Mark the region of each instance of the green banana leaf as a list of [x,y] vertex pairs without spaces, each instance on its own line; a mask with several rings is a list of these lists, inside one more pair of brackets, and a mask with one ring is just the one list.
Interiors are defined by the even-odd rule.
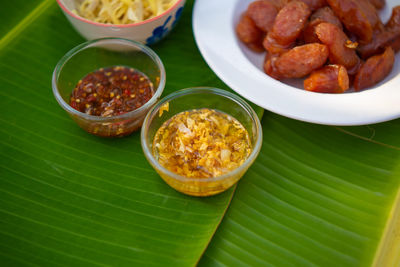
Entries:
[[[183,195],[173,190],[163,182],[147,162],[142,153],[138,132],[127,138],[115,139],[102,139],[89,135],[79,128],[56,103],[51,90],[51,74],[57,62],[68,50],[84,41],[71,27],[55,2],[51,0],[35,3],[39,6],[25,14],[25,18],[15,25],[9,25],[9,33],[0,41],[1,121],[1,144],[0,214],[0,265],[36,264],[41,266],[70,265],[141,265],[146,264],[180,266],[192,266],[198,261],[221,220],[231,198],[233,190],[211,198],[196,198]],[[173,35],[156,49],[168,70],[168,81],[165,94],[184,87],[206,85],[223,86],[206,66],[191,39],[190,6],[186,10],[186,17]],[[187,35],[187,48],[173,45],[184,31]],[[187,83],[184,79],[188,71],[193,72],[191,82]],[[1,9],[3,18],[11,16],[6,9]],[[14,2],[8,2],[11,8]],[[180,57],[186,61],[177,61]]]
[[[264,143],[259,158],[248,172],[248,176],[240,182],[226,216],[215,235],[201,262],[205,266],[223,265],[230,266],[238,266],[244,263],[255,265],[294,266],[369,266],[373,264],[379,244],[384,236],[384,231],[391,209],[400,208],[400,198],[395,202],[396,194],[400,193],[400,172],[394,172],[400,161],[400,149],[397,145],[399,121],[387,123],[388,128],[383,124],[344,129],[337,127],[313,125],[280,117],[270,113],[266,113],[262,122],[264,126]],[[372,143],[367,137],[354,135],[358,132],[363,133],[364,128],[373,129],[380,138]],[[393,222],[400,227],[400,215]]]
[[[94,265],[131,266],[155,265],[170,266],[216,265],[335,266],[365,266],[392,263],[398,264],[399,240],[391,238],[398,229],[399,216],[396,195],[400,187],[400,172],[394,172],[400,161],[400,120],[377,125],[358,127],[330,127],[299,122],[266,112],[263,119],[264,143],[259,158],[237,186],[218,196],[207,198],[196,198],[183,195],[170,188],[161,180],[142,155],[138,133],[119,139],[103,139],[89,135],[78,127],[57,104],[51,92],[51,74],[57,62],[68,50],[84,41],[71,27],[54,0],[28,1],[16,0],[3,2],[0,15],[3,21],[0,27],[1,146],[0,191],[0,266],[38,265],[43,266],[90,266]],[[167,72],[167,82],[164,95],[179,89],[194,86],[210,86],[228,89],[206,65],[196,47],[191,29],[191,16],[193,1],[187,1],[183,16],[176,29],[162,42],[153,47],[164,62]],[[263,111],[256,107],[260,117]]]

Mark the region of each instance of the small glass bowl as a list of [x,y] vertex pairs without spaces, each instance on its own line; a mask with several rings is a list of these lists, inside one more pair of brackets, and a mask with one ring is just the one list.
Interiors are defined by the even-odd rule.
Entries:
[[[213,88],[190,88],[178,91],[171,94],[164,98],[152,108],[145,118],[141,132],[141,143],[145,156],[149,162],[165,182],[178,191],[188,195],[197,196],[208,196],[217,194],[228,189],[240,179],[255,160],[260,150],[262,143],[262,131],[260,122],[256,114],[249,104],[236,95],[224,90]],[[153,140],[156,133],[163,123],[178,113],[185,111],[202,108],[207,108],[221,111],[235,118],[242,123],[248,132],[252,143],[252,152],[244,163],[237,168],[223,175],[211,178],[190,178],[182,176],[172,172],[161,166],[153,154]],[[163,111],[160,117],[160,108],[168,102],[169,107],[169,111]]]
[[[125,136],[140,128],[148,111],[159,99],[164,89],[166,77],[164,67],[159,57],[148,47],[140,43],[126,39],[116,38],[104,38],[86,42],[72,49],[58,62],[53,73],[52,82],[53,93],[57,101],[60,105],[72,118],[81,128],[92,134],[105,137]],[[109,117],[104,117],[89,115],[76,110],[69,105],[69,99],[72,92],[78,81],[90,73],[101,68],[110,67],[112,66],[124,66],[136,69],[144,73],[150,79],[154,86],[154,93],[151,99],[142,106],[134,110],[120,115]]]

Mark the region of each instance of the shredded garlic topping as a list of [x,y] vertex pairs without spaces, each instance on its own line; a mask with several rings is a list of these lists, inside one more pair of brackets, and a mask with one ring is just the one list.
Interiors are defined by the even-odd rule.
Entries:
[[178,0],[76,0],[76,5],[77,7],[73,12],[82,17],[98,23],[113,24],[127,24],[140,22],[159,15],[174,5]]
[[161,165],[173,172],[183,176],[195,178],[206,178],[219,176],[228,172],[240,166],[247,159],[251,152],[251,143],[248,132],[240,122],[234,118],[224,113],[215,110],[207,109],[199,109],[184,112],[177,114],[163,124],[157,132],[153,141],[153,153]]

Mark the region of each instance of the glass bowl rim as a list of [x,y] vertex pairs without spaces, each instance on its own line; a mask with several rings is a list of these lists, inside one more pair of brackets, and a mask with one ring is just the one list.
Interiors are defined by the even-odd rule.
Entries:
[[[101,38],[88,41],[76,46],[67,52],[58,62],[52,74],[52,90],[55,97],[60,106],[69,113],[88,120],[98,122],[107,122],[111,120],[124,119],[129,119],[152,106],[161,95],[164,89],[166,81],[166,75],[164,66],[158,55],[149,47],[139,42],[123,38],[105,37],[107,38]],[[160,72],[160,82],[153,96],[142,106],[134,110],[116,116],[106,117],[91,115],[81,112],[71,107],[61,96],[58,89],[57,83],[60,72],[65,64],[74,56],[85,49],[105,41],[107,43],[113,43],[113,41],[120,41],[128,43],[139,49],[148,55],[154,62],[157,66]]]
[[[154,168],[174,179],[184,182],[208,182],[224,180],[234,176],[250,166],[258,155],[261,148],[263,135],[260,121],[257,115],[251,106],[243,99],[237,95],[225,90],[213,87],[190,87],[173,92],[162,99],[150,109],[145,118],[141,131],[141,144],[145,156]],[[256,138],[250,154],[246,160],[238,167],[220,176],[208,178],[193,178],[179,175],[167,169],[161,165],[159,163],[155,158],[146,141],[146,137],[148,133],[148,124],[151,116],[153,117],[154,112],[165,103],[183,96],[191,94],[201,94],[199,93],[215,94],[223,97],[238,104],[249,115],[252,120],[252,126],[255,126],[256,131],[255,134]]]

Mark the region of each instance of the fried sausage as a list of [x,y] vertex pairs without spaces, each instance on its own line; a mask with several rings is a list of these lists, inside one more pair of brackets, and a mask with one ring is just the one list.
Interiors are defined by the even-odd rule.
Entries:
[[337,26],[341,29],[343,29],[342,25],[340,21],[336,16],[330,7],[324,7],[317,10],[311,15],[310,20],[310,21],[305,28],[303,32],[303,40],[307,43],[312,43],[319,42],[319,40],[315,32],[315,27],[320,23],[324,22],[328,22]]
[[302,31],[305,25],[310,14],[310,10],[306,4],[300,1],[292,1],[283,7],[279,12],[275,19],[272,29],[268,34],[270,39],[272,39],[278,44],[282,46],[287,46],[291,44],[295,41]]
[[308,44],[296,47],[281,55],[280,57],[276,59],[275,64],[276,70],[279,75],[284,78],[301,78],[324,65],[327,60],[329,53],[328,47],[322,44],[315,43],[313,44]]
[[329,57],[330,63],[342,65],[346,68],[349,74],[354,74],[357,70],[360,63],[360,60],[356,53],[354,49],[348,47],[351,42],[344,32],[339,28],[333,24],[324,22],[317,25],[315,31],[318,37],[322,43],[328,46],[330,52]]
[[327,4],[326,0],[299,0],[301,1],[308,5],[308,6],[312,12],[313,11],[323,7],[327,5]]
[[294,42],[288,45],[281,45],[276,42],[276,40],[271,37],[270,34],[267,34],[264,39],[262,44],[265,49],[266,50],[271,54],[278,55],[282,54],[288,51],[295,46],[295,43]]
[[250,43],[246,44],[248,48],[249,48],[255,52],[260,53],[264,52],[265,51],[263,45],[262,47],[262,43],[258,42],[253,42],[255,43]]
[[397,37],[391,40],[391,41],[388,43],[389,47],[390,45],[396,54],[399,50],[400,52],[400,35],[397,36]]
[[389,20],[385,26],[387,30],[400,31],[400,6],[395,6],[392,10],[392,12],[391,16]]
[[370,3],[377,9],[381,9],[383,8],[385,4],[385,0],[369,0]]
[[264,1],[269,1],[277,7],[278,11],[283,8],[286,4],[290,2],[292,0],[266,0]]
[[263,68],[264,68],[264,72],[273,78],[279,80],[283,78],[278,72],[276,68],[275,63],[278,58],[278,56],[277,55],[273,55],[269,53],[267,53],[265,57]]
[[374,36],[373,40],[370,43],[366,44],[361,44],[357,49],[360,55],[363,59],[366,59],[376,54],[381,53],[385,48],[386,47],[395,44],[396,39],[400,38],[400,34],[396,34],[395,32],[385,30],[381,32],[377,32]]
[[269,1],[264,0],[260,0],[254,2],[249,5],[247,10],[247,14],[254,22],[257,27],[263,31],[266,32],[270,31],[273,25],[275,18],[278,13],[278,9],[277,8],[274,4]]
[[317,10],[311,15],[310,20],[311,22],[314,21],[318,20],[322,22],[328,22],[337,26],[341,29],[343,29],[342,24],[338,17],[335,15],[333,11],[330,7],[326,6]]
[[378,15],[375,8],[366,0],[326,0],[335,13],[340,19],[348,31],[355,33],[361,42],[366,43],[371,41],[373,33],[376,28],[382,27],[382,24]]
[[327,65],[327,66],[312,72],[308,78],[304,80],[304,88],[309,91],[324,93],[342,93],[349,88],[349,77],[347,71],[345,67],[340,65]]
[[373,56],[366,61],[362,66],[356,75],[354,81],[354,87],[356,91],[358,91],[372,86],[376,84],[385,78],[391,71],[393,67],[395,58],[393,49],[388,46],[383,54]]
[[261,52],[264,51],[262,44],[262,42],[264,34],[261,30],[257,28],[253,20],[246,15],[243,15],[236,28],[237,36],[238,34],[239,39],[247,45],[251,49],[257,52]]
[[373,29],[374,30],[378,30],[383,28],[383,24],[376,9],[369,1],[370,0],[356,0],[357,3],[371,25]]
[[367,58],[373,55],[384,52],[385,47],[391,45],[395,52],[400,49],[399,45],[400,33],[400,5],[393,8],[391,17],[385,26],[384,30],[375,32],[373,39],[370,43],[365,44],[361,44],[358,49],[358,51],[362,58]]

